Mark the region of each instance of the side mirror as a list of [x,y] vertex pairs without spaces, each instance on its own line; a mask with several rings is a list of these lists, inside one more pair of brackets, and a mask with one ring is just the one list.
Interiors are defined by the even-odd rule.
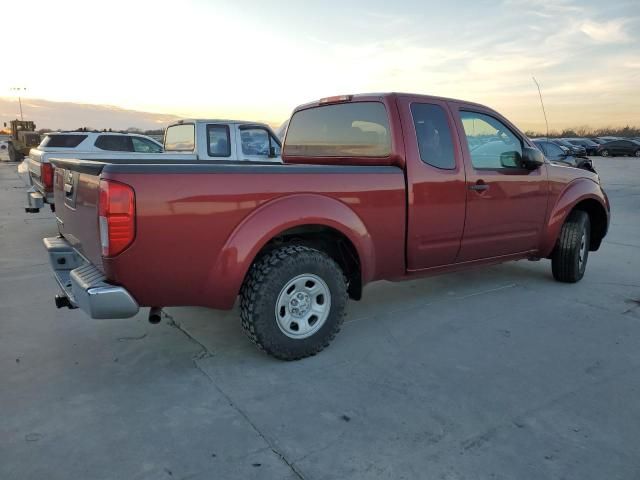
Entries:
[[544,155],[537,149],[528,147],[524,147],[522,155],[522,163],[523,167],[530,170],[534,170],[542,166],[545,162]]
[[515,151],[507,151],[500,154],[500,163],[503,168],[520,168],[520,164],[522,163],[522,159],[519,152]]

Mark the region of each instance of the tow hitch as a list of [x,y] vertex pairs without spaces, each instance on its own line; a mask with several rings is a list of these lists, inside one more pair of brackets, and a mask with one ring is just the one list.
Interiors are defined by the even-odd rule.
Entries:
[[54,297],[55,304],[58,309],[65,307],[69,308],[70,309],[75,309],[79,307],[72,305],[72,304],[67,296],[58,294]]

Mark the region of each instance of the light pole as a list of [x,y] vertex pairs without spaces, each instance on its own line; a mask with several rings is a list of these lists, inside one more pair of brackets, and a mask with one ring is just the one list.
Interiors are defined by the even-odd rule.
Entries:
[[21,96],[20,92],[26,92],[27,89],[24,87],[11,87],[10,90],[13,91],[18,92],[19,105],[20,109],[20,116],[22,122],[23,120],[23,114],[21,102]]

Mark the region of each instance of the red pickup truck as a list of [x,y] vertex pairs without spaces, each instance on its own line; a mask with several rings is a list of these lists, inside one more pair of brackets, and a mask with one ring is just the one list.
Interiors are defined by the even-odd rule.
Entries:
[[159,308],[167,306],[201,306],[230,310],[239,295],[243,329],[260,348],[277,358],[291,360],[315,354],[327,346],[340,329],[348,298],[360,299],[364,284],[380,279],[401,280],[519,259],[550,258],[554,279],[574,283],[583,277],[589,251],[597,250],[608,230],[610,207],[596,172],[550,163],[526,136],[497,112],[474,103],[428,96],[390,93],[332,97],[298,107],[293,114],[284,140],[283,165],[188,162],[156,164],[115,161],[54,160],[56,213],[60,236],[43,239],[62,292],[56,298],[57,306],[79,307],[94,318],[133,317],[142,305],[151,307],[149,320],[160,321]]

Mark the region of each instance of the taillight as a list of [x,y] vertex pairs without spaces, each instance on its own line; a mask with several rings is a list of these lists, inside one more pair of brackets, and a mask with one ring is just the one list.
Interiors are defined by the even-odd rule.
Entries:
[[336,103],[347,102],[352,100],[353,96],[351,95],[340,95],[338,96],[326,97],[319,100],[319,104]]
[[42,163],[40,167],[40,179],[44,186],[45,190],[49,192],[53,190],[53,178],[54,170],[52,164],[48,163]]
[[117,255],[126,249],[133,241],[135,234],[135,202],[134,191],[130,186],[110,180],[100,180],[99,209],[99,227],[102,252],[103,257],[111,257]]

